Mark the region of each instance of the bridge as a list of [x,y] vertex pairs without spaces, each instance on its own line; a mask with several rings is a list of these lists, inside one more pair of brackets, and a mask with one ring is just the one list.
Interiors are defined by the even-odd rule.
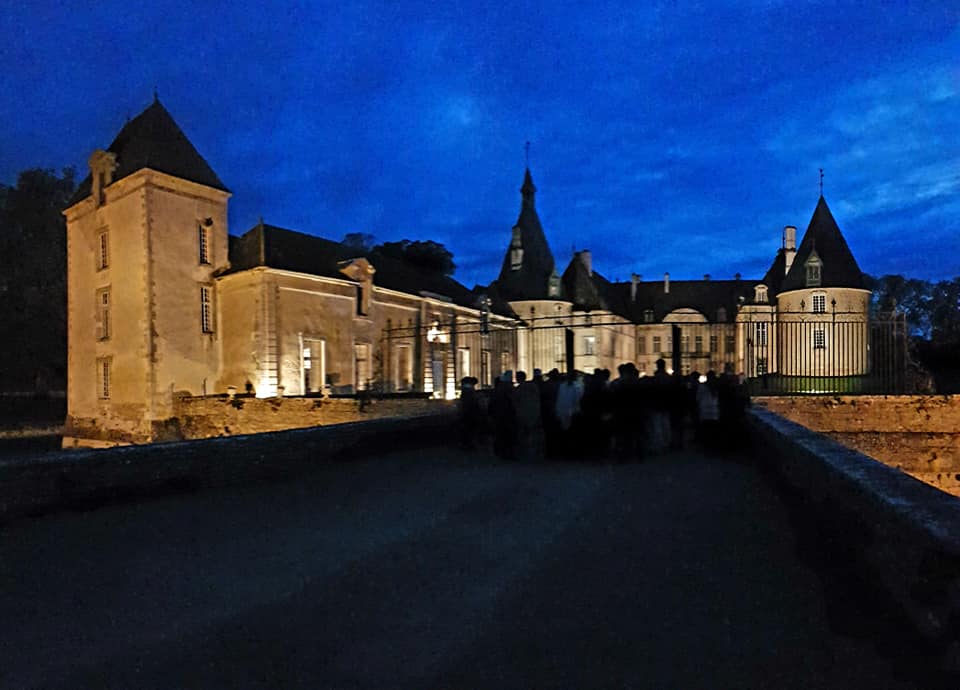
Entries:
[[449,416],[386,420],[272,434],[5,461],[0,468],[0,627],[0,688],[393,687],[912,688],[955,682],[960,504],[951,497],[772,414],[757,410],[751,419],[755,450],[715,456],[691,448],[632,464],[594,460],[529,464],[502,462],[484,451],[460,452],[443,437]]

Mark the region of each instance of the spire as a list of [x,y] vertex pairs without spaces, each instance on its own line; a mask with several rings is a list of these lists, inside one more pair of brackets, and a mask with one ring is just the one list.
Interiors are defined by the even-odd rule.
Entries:
[[801,289],[806,286],[805,263],[814,255],[823,263],[821,284],[824,287],[845,287],[865,289],[863,275],[838,226],[823,196],[821,196],[789,270],[784,280],[781,291]]
[[527,168],[525,172],[524,182],[520,190],[524,204],[534,205],[534,199],[537,189],[533,182],[529,168]]

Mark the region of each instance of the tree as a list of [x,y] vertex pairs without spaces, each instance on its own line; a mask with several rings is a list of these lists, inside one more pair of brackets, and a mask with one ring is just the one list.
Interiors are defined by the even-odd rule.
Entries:
[[76,188],[74,170],[67,167],[58,175],[52,170],[32,169],[21,172],[15,187],[0,186],[0,320],[4,325],[5,339],[0,367],[0,386],[7,389],[29,390],[48,387],[63,388],[65,384],[66,362],[66,228],[62,212]]
[[355,232],[345,234],[341,242],[342,244],[366,253],[372,250],[375,240],[374,235],[366,233]]
[[398,242],[386,242],[374,247],[373,252],[388,257],[394,258],[405,262],[420,271],[431,275],[450,276],[454,273],[456,266],[453,260],[453,254],[443,245],[432,240],[422,241],[413,241],[404,239]]

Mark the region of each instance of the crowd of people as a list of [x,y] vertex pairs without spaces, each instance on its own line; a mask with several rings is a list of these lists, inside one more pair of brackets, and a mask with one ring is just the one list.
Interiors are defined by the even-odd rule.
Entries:
[[641,460],[695,443],[708,450],[733,448],[743,436],[742,422],[749,399],[746,389],[729,364],[721,376],[710,370],[703,378],[699,372],[669,374],[664,359],[659,359],[653,376],[641,376],[634,363],[621,364],[615,379],[609,370],[596,369],[591,375],[579,372],[561,373],[556,368],[545,375],[537,368],[529,380],[525,372],[506,372],[497,379],[491,392],[477,390],[477,379],[468,376],[461,381],[460,414],[461,445],[470,451],[491,441],[494,452],[502,459],[536,461],[545,457],[599,459],[624,462]]

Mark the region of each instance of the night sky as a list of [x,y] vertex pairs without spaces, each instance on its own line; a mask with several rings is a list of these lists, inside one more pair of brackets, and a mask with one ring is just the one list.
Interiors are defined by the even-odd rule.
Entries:
[[762,276],[777,250],[785,223],[805,229],[818,199],[818,168],[825,168],[824,194],[863,271],[937,279],[960,275],[960,7],[958,0],[894,2],[786,1],[589,3],[361,2],[278,4],[190,2],[50,2],[15,0],[0,10],[0,119],[0,181],[11,185],[22,168],[76,166],[82,174],[90,151],[108,146],[125,121],[151,104],[155,85],[164,104],[234,195],[230,202],[230,232],[241,235],[262,217],[269,223],[335,239],[349,232],[371,233],[378,240],[435,239],[454,251],[458,279],[469,287],[495,279],[518,211],[527,140],[543,225],[561,271],[574,247],[592,249],[595,267],[609,278],[702,277]]

